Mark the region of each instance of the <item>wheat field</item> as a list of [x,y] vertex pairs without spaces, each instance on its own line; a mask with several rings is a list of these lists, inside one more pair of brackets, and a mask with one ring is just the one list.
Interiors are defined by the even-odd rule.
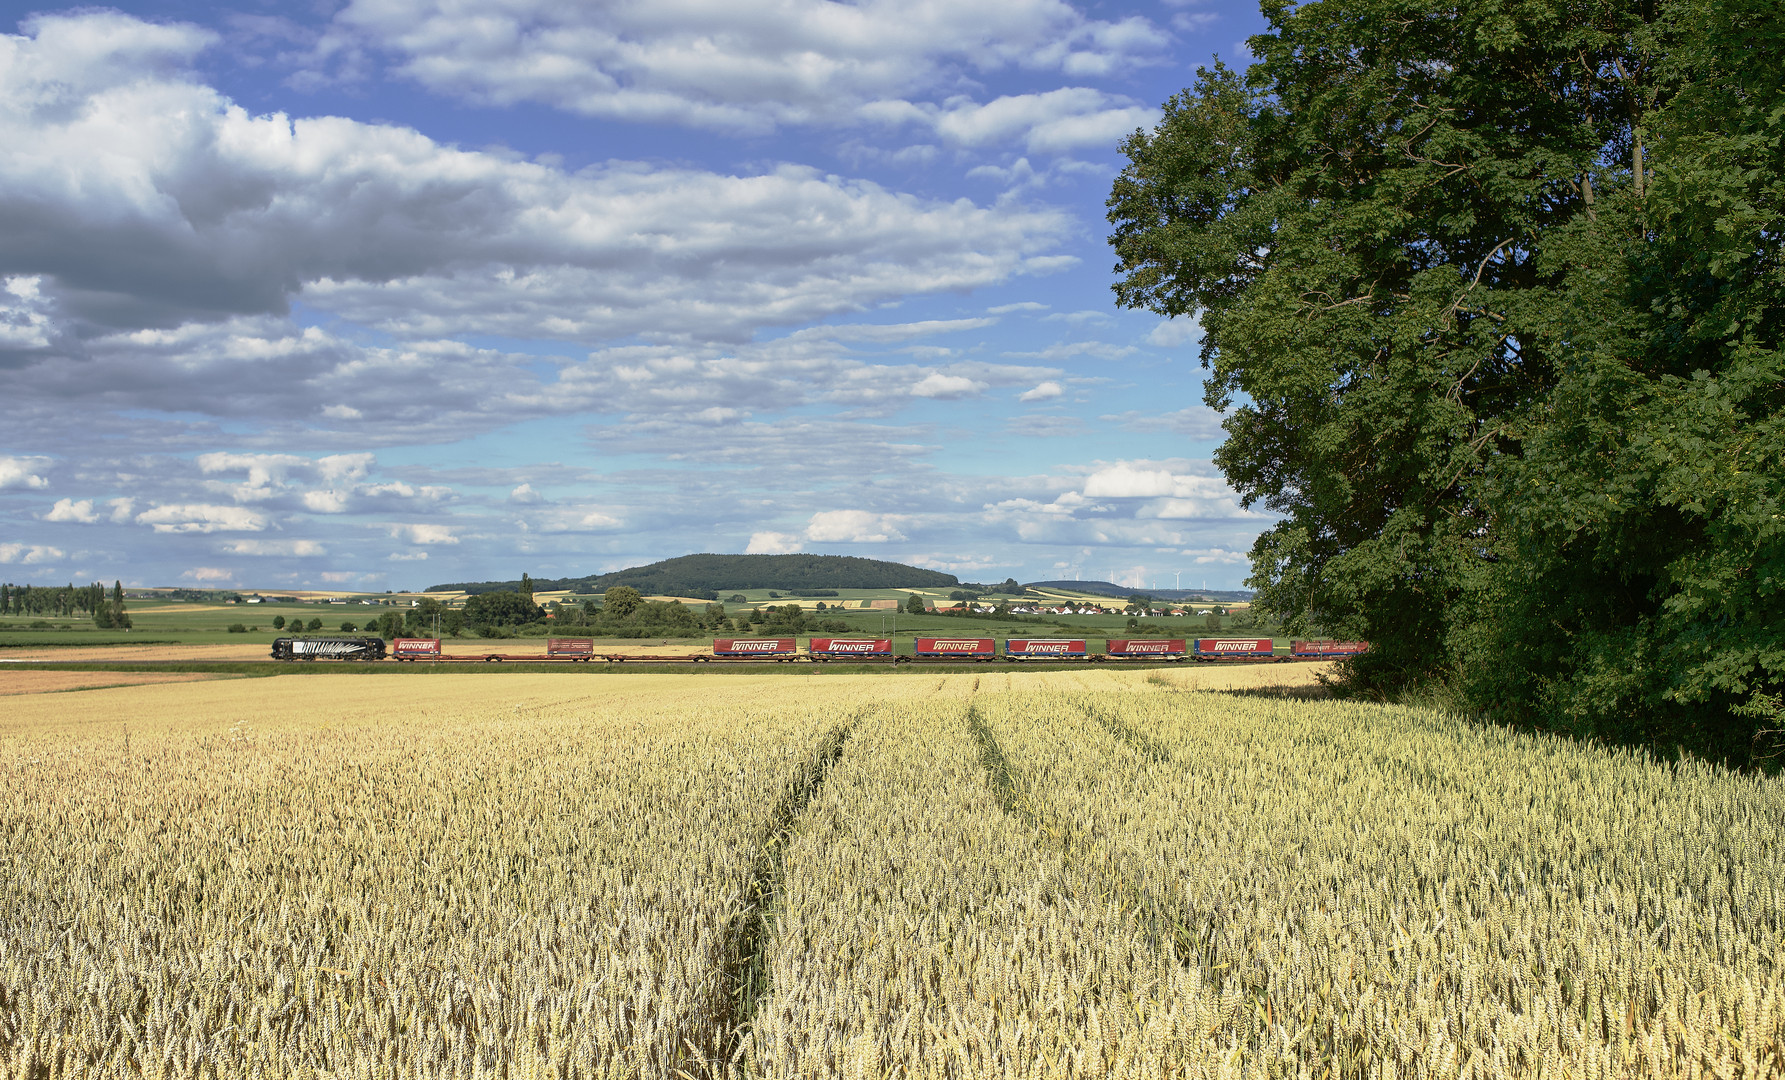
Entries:
[[12,696],[0,725],[0,1077],[1688,1077],[1785,1075],[1785,793],[1777,780],[1477,727],[1418,710],[1204,692],[1195,671],[1092,670],[843,676],[561,675],[313,676]]

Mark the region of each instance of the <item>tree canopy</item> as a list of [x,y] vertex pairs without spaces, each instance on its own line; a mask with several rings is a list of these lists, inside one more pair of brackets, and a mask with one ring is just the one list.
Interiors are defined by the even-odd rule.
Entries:
[[1374,643],[1351,673],[1361,689],[1391,693],[1440,682],[1470,708],[1504,719],[1618,739],[1690,745],[1723,758],[1747,759],[1768,722],[1763,704],[1785,684],[1785,366],[1780,349],[1785,215],[1785,94],[1781,94],[1781,19],[1761,0],[1456,4],[1434,0],[1267,0],[1268,32],[1248,42],[1257,63],[1242,75],[1215,64],[1166,104],[1158,126],[1132,136],[1109,202],[1121,305],[1202,321],[1207,403],[1227,413],[1217,463],[1244,501],[1282,515],[1251,552],[1257,603],[1294,633],[1314,628]]
[[468,597],[463,610],[465,622],[469,625],[478,627],[520,625],[544,619],[544,613],[529,596],[509,591],[497,591]]

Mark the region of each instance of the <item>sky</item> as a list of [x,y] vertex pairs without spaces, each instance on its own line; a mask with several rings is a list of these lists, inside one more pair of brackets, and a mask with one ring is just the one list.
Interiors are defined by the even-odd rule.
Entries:
[[1116,308],[1104,202],[1123,161],[1118,146],[1213,57],[1243,67],[1246,38],[1263,28],[1256,6],[1228,0],[1076,5],[1059,0],[752,0],[357,0],[292,3],[165,0],[109,7],[0,8],[0,581],[264,589],[402,590],[458,581],[583,576],[694,552],[846,554],[908,562],[978,581],[1096,578],[1136,586],[1236,588],[1248,574],[1246,550],[1274,517],[1242,507],[1210,462],[1222,419],[1204,406],[1196,323]]

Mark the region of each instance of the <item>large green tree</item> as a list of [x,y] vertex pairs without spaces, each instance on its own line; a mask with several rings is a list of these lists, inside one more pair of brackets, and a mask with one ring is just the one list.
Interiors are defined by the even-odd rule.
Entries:
[[1736,757],[1752,726],[1729,722],[1732,707],[1785,680],[1779,644],[1779,366],[1780,113],[1777,12],[1762,2],[1500,2],[1460,5],[1434,0],[1268,0],[1269,31],[1248,43],[1258,62],[1243,76],[1217,65],[1166,104],[1160,124],[1131,138],[1109,204],[1121,304],[1201,320],[1209,404],[1228,413],[1218,463],[1243,499],[1283,515],[1252,550],[1259,604],[1293,633],[1315,627],[1375,643],[1353,677],[1378,692],[1445,680],[1472,704],[1509,718],[1624,738],[1680,739]]
[[603,597],[603,608],[606,614],[613,619],[624,620],[629,618],[640,609],[644,602],[642,595],[635,589],[629,586],[614,586],[607,589]]
[[464,621],[470,625],[480,627],[494,627],[520,625],[544,619],[544,613],[529,597],[517,592],[500,591],[475,595],[468,598],[463,609]]

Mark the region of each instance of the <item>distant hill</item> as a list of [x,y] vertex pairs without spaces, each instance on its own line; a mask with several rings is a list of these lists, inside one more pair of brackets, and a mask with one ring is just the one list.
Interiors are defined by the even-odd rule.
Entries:
[[1025,588],[1050,588],[1124,599],[1134,595],[1145,595],[1157,600],[1177,602],[1203,599],[1213,602],[1249,602],[1254,594],[1248,590],[1195,590],[1139,588],[1102,581],[1055,580],[1027,583]]
[[[897,563],[850,556],[800,554],[768,555],[694,554],[600,575],[558,579],[533,579],[537,591],[567,590],[599,593],[615,586],[626,585],[648,594],[716,598],[719,593],[748,589],[803,590],[828,589],[951,588],[960,585],[956,576]],[[519,589],[519,581],[442,584],[430,587],[427,591],[458,591],[477,593]]]

